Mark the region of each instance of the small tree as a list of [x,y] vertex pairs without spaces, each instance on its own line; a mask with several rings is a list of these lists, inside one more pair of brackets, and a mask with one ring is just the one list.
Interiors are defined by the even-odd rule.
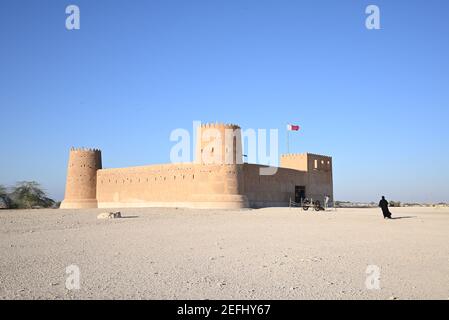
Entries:
[[18,183],[17,184],[11,194],[11,198],[15,207],[22,209],[28,209],[32,208],[41,207],[45,208],[52,207],[55,203],[55,201],[47,197],[45,193],[37,182],[33,181],[23,181]]
[[5,186],[4,188],[4,186],[0,184],[0,197],[7,196],[7,190]]
[[7,188],[2,185],[0,185],[0,209],[4,208],[5,209],[11,208],[11,202],[12,202],[8,194],[7,189]]

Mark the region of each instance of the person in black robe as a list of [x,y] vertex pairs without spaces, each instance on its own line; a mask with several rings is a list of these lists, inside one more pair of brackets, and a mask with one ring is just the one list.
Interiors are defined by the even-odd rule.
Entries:
[[388,206],[388,202],[383,195],[382,198],[379,203],[379,207],[381,208],[383,213],[384,219],[391,219],[391,212],[389,210]]

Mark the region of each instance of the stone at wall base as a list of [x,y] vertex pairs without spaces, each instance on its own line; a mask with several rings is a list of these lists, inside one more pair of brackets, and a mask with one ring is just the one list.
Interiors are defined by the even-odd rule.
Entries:
[[81,209],[98,208],[98,203],[96,199],[78,199],[74,200],[65,200],[61,202],[60,209]]
[[106,212],[99,214],[97,217],[97,219],[114,219],[121,218],[121,213],[119,212]]

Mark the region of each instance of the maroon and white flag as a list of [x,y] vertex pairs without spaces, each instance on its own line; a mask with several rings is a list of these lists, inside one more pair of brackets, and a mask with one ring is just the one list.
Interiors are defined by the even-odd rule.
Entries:
[[295,125],[289,124],[287,126],[287,130],[290,131],[298,131],[300,130],[300,126],[299,125]]

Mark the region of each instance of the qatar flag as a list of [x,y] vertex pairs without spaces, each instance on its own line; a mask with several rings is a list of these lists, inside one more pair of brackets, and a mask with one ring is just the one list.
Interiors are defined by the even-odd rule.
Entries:
[[288,124],[287,126],[287,130],[290,131],[298,131],[300,130],[300,126],[298,125],[294,125]]

